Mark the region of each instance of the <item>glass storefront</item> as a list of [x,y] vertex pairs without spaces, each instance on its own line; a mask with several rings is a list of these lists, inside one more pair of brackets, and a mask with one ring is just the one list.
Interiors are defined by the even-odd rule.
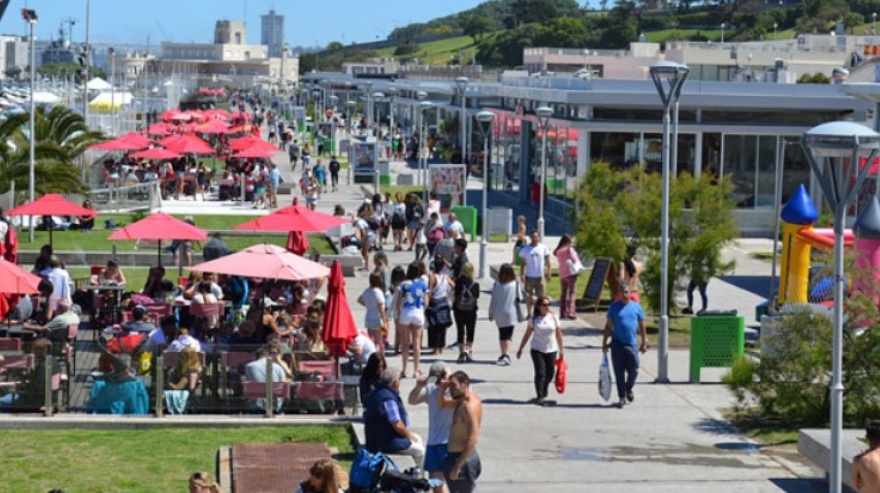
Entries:
[[[578,130],[551,121],[547,128],[546,143],[546,176],[547,192],[549,197],[569,201],[573,201],[577,185]],[[540,174],[542,159],[542,146],[545,142],[544,136],[537,125],[533,125],[536,131],[532,133],[532,165],[530,169],[529,178],[530,183],[535,182]]]
[[[802,182],[809,186],[810,170],[797,136],[766,136],[712,133],[704,133],[702,137],[702,173],[730,176],[734,185],[734,196],[738,209],[773,209],[775,174],[777,158],[777,141],[781,138],[790,143],[786,147],[782,188],[784,203]],[[592,132],[590,136],[590,160],[594,162],[603,160],[618,168],[642,165],[646,172],[660,172],[662,165],[662,135],[654,133]],[[697,173],[697,139],[695,134],[680,133],[678,137],[678,150],[675,167],[676,173]]]

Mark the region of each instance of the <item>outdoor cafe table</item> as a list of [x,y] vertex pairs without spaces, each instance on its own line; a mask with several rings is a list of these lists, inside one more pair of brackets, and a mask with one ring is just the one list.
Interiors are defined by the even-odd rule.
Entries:
[[[111,318],[109,321],[112,324],[121,322],[121,312],[119,304],[122,292],[126,289],[126,285],[110,284],[88,284],[80,288],[91,291],[104,300],[110,302],[110,306],[102,306],[102,311],[110,310]],[[105,293],[109,293],[113,295],[108,297],[101,296]],[[93,309],[90,315],[94,316],[95,312]]]
[[12,337],[30,340],[36,337],[37,333],[36,331],[28,329],[24,329],[22,324],[12,324],[10,325],[0,325],[0,334],[3,334],[7,337]]

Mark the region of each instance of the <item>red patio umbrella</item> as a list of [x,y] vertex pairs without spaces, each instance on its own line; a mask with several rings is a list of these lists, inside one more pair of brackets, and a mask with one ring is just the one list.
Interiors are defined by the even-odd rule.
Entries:
[[288,236],[286,247],[287,250],[301,256],[305,254],[310,248],[307,235],[301,231],[291,231]]
[[290,252],[278,246],[269,244],[259,244],[246,248],[239,252],[232,254],[207,262],[190,267],[190,270],[254,278],[295,281],[321,278],[330,275],[330,270],[325,266]]
[[211,118],[208,122],[200,125],[195,126],[195,131],[200,133],[211,134],[224,134],[229,132],[230,126],[226,123],[218,119]]
[[144,147],[148,147],[154,143],[152,140],[141,134],[133,131],[125,134],[119,137],[118,136],[118,140],[124,140]]
[[235,151],[239,151],[252,148],[256,148],[264,150],[277,152],[281,149],[255,135],[249,135],[247,136],[232,140],[230,143],[230,148]]
[[156,147],[132,154],[129,156],[138,159],[154,159],[158,160],[171,159],[179,157],[179,153]]
[[358,329],[351,311],[347,298],[344,279],[340,262],[337,260],[331,265],[328,286],[328,293],[323,328],[322,338],[333,356],[338,357],[345,353],[346,348],[358,334]]
[[[36,200],[9,210],[5,213],[12,216],[75,216],[94,217],[98,215],[95,210],[86,208],[71,202],[60,195],[56,194],[46,194]],[[52,233],[54,228],[50,228],[50,246],[53,242]]]
[[143,219],[123,228],[117,229],[107,239],[112,240],[151,240],[158,241],[158,264],[161,265],[162,241],[167,240],[198,241],[204,240],[208,237],[206,231],[162,212],[157,212]]
[[279,209],[272,213],[233,227],[234,230],[271,231],[281,231],[322,232],[339,225],[349,223],[350,219],[344,217],[331,215],[311,210],[301,205],[295,204]]
[[171,133],[170,129],[168,125],[164,123],[155,123],[157,124],[150,125],[147,130],[147,134],[150,135],[165,136]]
[[240,151],[231,157],[237,158],[250,159],[270,159],[274,157],[274,153],[273,152],[256,147],[251,147]]
[[19,295],[26,294],[37,293],[41,278],[23,269],[14,263],[7,261],[0,255],[0,319],[4,319],[17,303]]
[[147,148],[150,144],[144,145],[119,138],[96,144],[88,147],[89,150],[113,151],[128,151],[139,150]]
[[29,272],[15,264],[7,261],[0,256],[0,294],[32,294],[38,292],[38,286],[41,281],[40,277]]
[[173,152],[177,152],[181,154],[215,154],[216,152],[207,142],[191,134],[181,135],[178,140],[172,142],[166,145],[166,149]]

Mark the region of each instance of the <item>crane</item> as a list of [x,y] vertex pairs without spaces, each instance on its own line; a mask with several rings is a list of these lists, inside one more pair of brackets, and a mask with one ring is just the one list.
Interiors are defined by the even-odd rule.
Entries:
[[156,19],[156,24],[161,32],[163,36],[163,41],[170,41],[170,38],[167,33],[164,29],[160,22]]

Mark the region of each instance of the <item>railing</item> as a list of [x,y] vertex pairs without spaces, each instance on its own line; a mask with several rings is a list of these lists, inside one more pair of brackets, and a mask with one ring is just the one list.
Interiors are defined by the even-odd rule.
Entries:
[[93,188],[88,194],[94,208],[100,212],[126,212],[136,210],[146,209],[153,211],[161,208],[162,202],[161,191],[158,180],[134,185],[120,186],[116,184],[107,184],[99,188]]

